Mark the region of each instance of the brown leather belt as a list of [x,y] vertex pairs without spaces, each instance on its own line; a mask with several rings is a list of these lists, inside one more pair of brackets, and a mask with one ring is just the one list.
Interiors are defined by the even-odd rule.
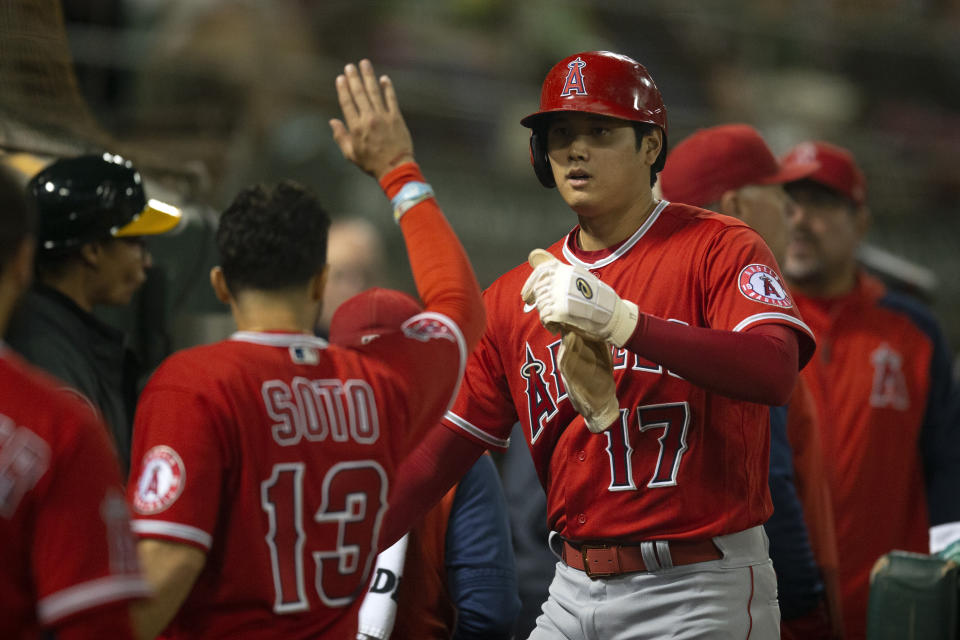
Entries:
[[[627,545],[585,544],[576,546],[564,540],[562,552],[563,561],[572,568],[584,571],[591,578],[615,576],[633,572],[655,571],[659,569],[721,559],[723,555],[711,539],[690,541],[683,540],[664,542],[655,542]],[[658,553],[658,546],[669,548],[669,560],[662,553]],[[644,560],[642,545],[646,545],[646,549],[650,563]]]

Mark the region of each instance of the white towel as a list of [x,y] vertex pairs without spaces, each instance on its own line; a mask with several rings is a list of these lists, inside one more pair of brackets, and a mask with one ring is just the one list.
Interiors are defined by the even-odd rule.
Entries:
[[359,611],[357,640],[388,640],[392,632],[396,617],[397,603],[394,596],[402,576],[409,536],[405,535],[393,545],[378,555],[373,579]]

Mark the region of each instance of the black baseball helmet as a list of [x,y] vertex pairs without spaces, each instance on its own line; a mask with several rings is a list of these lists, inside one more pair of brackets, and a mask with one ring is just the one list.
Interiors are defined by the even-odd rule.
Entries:
[[28,197],[33,199],[38,215],[38,242],[40,250],[52,252],[69,250],[92,241],[114,237],[126,237],[161,234],[173,229],[180,221],[180,211],[175,207],[146,197],[141,176],[129,160],[117,155],[104,153],[57,160],[48,166],[30,180],[27,186]]

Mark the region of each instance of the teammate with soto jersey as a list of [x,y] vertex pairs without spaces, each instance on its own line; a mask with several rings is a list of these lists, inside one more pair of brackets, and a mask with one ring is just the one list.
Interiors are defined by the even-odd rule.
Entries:
[[141,636],[152,637],[165,629],[166,638],[352,638],[356,634],[358,609],[372,570],[397,463],[448,407],[459,384],[467,355],[483,331],[484,315],[479,289],[465,254],[413,160],[413,147],[389,78],[376,78],[369,61],[348,65],[335,82],[345,121],[331,120],[334,137],[345,156],[378,180],[393,204],[425,310],[407,320],[398,331],[352,350],[330,345],[312,335],[325,280],[327,216],[309,193],[290,183],[244,190],[221,217],[217,238],[221,264],[210,274],[217,296],[229,303],[239,331],[226,341],[186,350],[169,358],[153,376],[142,395],[135,423],[134,466],[129,489],[141,559],[158,595],[137,619]]
[[[787,402],[798,372],[814,351],[814,341],[783,285],[775,260],[756,232],[737,220],[690,206],[654,200],[651,188],[666,156],[667,119],[661,96],[646,68],[626,56],[605,52],[582,52],[562,60],[549,71],[541,91],[540,110],[521,121],[531,129],[531,154],[536,175],[545,186],[555,187],[580,224],[546,251],[552,255],[533,270],[525,263],[502,276],[484,293],[489,327],[469,363],[458,400],[442,422],[449,430],[433,432],[407,463],[394,503],[415,511],[431,499],[422,489],[443,483],[485,448],[507,448],[512,425],[519,419],[546,495],[552,547],[561,559],[533,638],[661,638],[668,630],[674,638],[779,637],[775,578],[761,524],[772,512],[767,485],[769,434],[768,407]],[[568,400],[568,386],[590,387],[591,380],[564,379],[558,373],[559,330],[611,343],[619,411],[607,429],[594,434]]]

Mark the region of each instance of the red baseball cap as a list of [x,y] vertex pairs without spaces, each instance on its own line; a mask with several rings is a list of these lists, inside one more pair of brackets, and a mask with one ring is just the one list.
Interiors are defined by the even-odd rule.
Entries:
[[814,161],[820,164],[819,169],[806,178],[835,190],[859,206],[866,202],[866,181],[852,154],[848,150],[832,144],[820,141],[804,142],[796,146],[783,157],[784,166],[806,163]]
[[422,306],[410,295],[395,290],[375,287],[354,296],[341,304],[332,315],[329,330],[329,343],[342,346],[356,346],[364,343],[365,337],[387,331],[396,330],[410,317],[423,311]]
[[718,201],[724,192],[750,185],[782,184],[808,177],[820,167],[817,162],[797,162],[788,167],[780,164],[756,129],[746,124],[728,124],[698,130],[677,145],[667,158],[665,166],[659,177],[663,197],[668,200],[702,207]]

